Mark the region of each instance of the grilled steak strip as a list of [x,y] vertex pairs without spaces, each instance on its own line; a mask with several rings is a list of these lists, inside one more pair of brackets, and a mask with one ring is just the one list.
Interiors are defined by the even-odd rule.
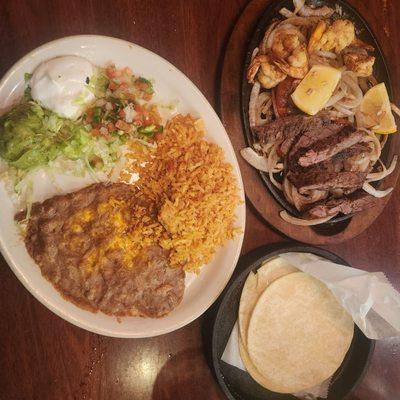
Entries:
[[310,190],[316,190],[345,189],[352,189],[361,188],[366,178],[367,174],[366,172],[338,172],[326,170],[322,170],[319,168],[314,168],[305,173],[288,173],[287,177],[299,191],[302,195],[303,194]]
[[312,149],[309,149],[299,156],[298,162],[301,166],[306,167],[328,159],[346,149],[360,142],[366,133],[360,130],[353,131],[351,127],[346,127],[336,135],[331,135],[314,143]]
[[376,205],[376,199],[372,196],[361,191],[357,191],[351,195],[336,199],[325,200],[315,205],[305,212],[303,216],[308,219],[314,219],[323,218],[336,215],[339,213],[350,214],[371,208]]
[[301,133],[311,130],[320,128],[330,122],[329,115],[326,113],[321,113],[315,116],[291,115],[277,119],[272,122],[262,126],[254,127],[253,129],[262,144],[263,143],[281,141],[294,138]]
[[307,173],[311,171],[320,171],[341,172],[343,171],[352,172],[353,165],[347,161],[358,156],[362,153],[369,153],[371,150],[367,145],[359,143],[336,154],[331,158],[322,162],[313,165],[309,167],[301,167],[299,164],[289,165],[289,170],[296,174]]
[[281,145],[281,152],[286,155],[287,153],[289,161],[290,161],[294,158],[295,154],[299,152],[299,150],[313,147],[314,144],[319,141],[327,138],[331,136],[339,133],[345,127],[349,125],[345,123],[339,123],[333,122],[318,129],[305,131],[303,134],[296,137],[292,146],[288,149]]

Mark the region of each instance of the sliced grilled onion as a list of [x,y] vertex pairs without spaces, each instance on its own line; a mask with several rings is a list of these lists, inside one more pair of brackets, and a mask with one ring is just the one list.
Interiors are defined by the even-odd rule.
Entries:
[[355,114],[356,120],[356,124],[357,128],[365,128],[366,124],[365,122],[365,118],[363,114],[363,113],[358,110]]
[[269,171],[268,174],[269,174],[269,178],[272,184],[276,187],[281,191],[283,190],[283,188],[282,184],[277,181],[276,180],[273,175],[273,171]]
[[327,103],[325,107],[325,108],[330,107],[334,105],[339,101],[343,99],[346,95],[346,92],[342,90],[337,90],[339,91],[335,92]]
[[252,61],[254,57],[258,54],[259,50],[259,48],[257,47],[253,50],[251,58]]
[[299,11],[298,15],[305,17],[309,17],[313,16],[316,17],[329,18],[334,12],[334,10],[327,6],[320,7],[316,8],[313,8],[309,6],[303,6]]
[[284,24],[289,23],[293,25],[301,27],[302,26],[308,27],[311,26],[315,26],[321,19],[321,17],[315,17],[311,16],[311,17],[298,16],[294,16],[286,19],[280,24],[286,23]]
[[393,103],[391,103],[391,108],[394,113],[398,116],[400,117],[400,111],[399,107],[398,107]]
[[381,149],[383,149],[388,139],[388,136],[390,135],[385,134],[381,134],[379,140],[381,145]]
[[[343,72],[339,83],[336,89],[324,108],[332,107],[338,111],[344,116],[348,117],[352,123],[354,120],[354,116],[363,98],[363,93],[359,85],[356,75],[349,71]],[[364,122],[362,117],[358,111],[357,120],[358,126],[363,127]]]
[[268,48],[267,45],[269,38],[271,34],[275,28],[279,23],[279,21],[276,21],[271,24],[265,33],[262,41],[259,46],[259,50],[260,54],[264,54],[266,53]]
[[295,217],[290,215],[287,211],[281,211],[280,213],[280,217],[287,222],[293,224],[293,225],[304,226],[310,226],[322,224],[327,222],[332,219],[335,215],[322,218],[309,220],[298,218]]
[[395,155],[389,168],[385,168],[387,167],[382,163],[383,170],[379,172],[371,173],[367,175],[367,182],[373,182],[381,180],[388,176],[395,170],[397,163],[398,159],[398,155]]
[[247,147],[240,150],[240,153],[243,158],[252,166],[258,170],[265,172],[269,172],[268,165],[268,159],[256,153],[251,147]]
[[340,102],[340,106],[341,105],[345,107],[354,108],[358,107],[361,103],[363,98],[363,93],[359,85],[357,77],[355,74],[349,71],[342,72],[342,80],[349,88],[351,93],[354,97],[354,99],[346,99]]
[[305,0],[293,0],[293,4],[295,8],[294,10],[294,14],[297,14],[305,5]]
[[261,87],[259,82],[255,82],[252,88],[250,96],[249,105],[249,119],[250,127],[252,127],[256,126],[258,118],[257,119],[258,105],[258,97],[260,90]]
[[285,8],[280,9],[279,12],[280,14],[286,18],[290,18],[295,16],[295,14],[291,11],[284,7]]
[[333,105],[333,107],[341,113],[347,116],[353,116],[355,113],[349,109],[342,106],[338,104]]
[[389,188],[385,190],[378,190],[373,187],[370,183],[366,182],[365,182],[362,187],[363,190],[373,196],[377,198],[381,198],[385,197],[393,191],[393,188]]
[[337,57],[337,55],[335,53],[327,51],[317,51],[316,54],[322,57],[330,59],[336,59]]
[[274,91],[273,89],[272,94],[272,104],[274,113],[276,118],[279,118],[280,117],[278,111],[276,101],[275,89]]
[[310,67],[314,66],[315,65],[330,65],[330,63],[332,60],[320,56],[315,53],[312,53],[309,57],[309,63]]
[[271,103],[271,93],[268,91],[266,91],[259,94],[257,102],[259,112],[262,113],[266,114],[268,111],[270,107]]

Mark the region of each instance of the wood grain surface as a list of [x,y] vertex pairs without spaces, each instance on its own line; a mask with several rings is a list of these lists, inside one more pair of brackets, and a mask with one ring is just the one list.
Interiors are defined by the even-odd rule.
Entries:
[[[225,398],[213,377],[206,360],[207,348],[204,339],[208,335],[209,320],[204,317],[173,333],[152,339],[129,340],[106,338],[86,332],[64,321],[46,309],[27,292],[12,273],[4,260],[0,257],[0,399],[9,400],[62,400],[67,399],[136,400],[221,399]],[[139,44],[157,53],[178,67],[199,87],[213,106],[217,107],[222,59],[227,41],[236,22],[248,0],[174,0],[122,1],[0,0],[0,75],[27,52],[48,41],[68,35],[88,33],[116,36]],[[400,239],[399,214],[400,187],[398,186],[385,209],[372,226],[356,238],[346,242],[326,247],[355,266],[371,271],[384,271],[397,289],[400,289]],[[377,342],[371,365],[363,381],[349,400],[396,400],[400,398],[400,339]],[[350,0],[368,21],[384,48],[385,54],[391,54],[390,69],[396,85],[400,76],[400,57],[398,21],[400,17],[398,0]],[[287,240],[259,218],[255,210],[249,204],[243,253],[265,244]]]

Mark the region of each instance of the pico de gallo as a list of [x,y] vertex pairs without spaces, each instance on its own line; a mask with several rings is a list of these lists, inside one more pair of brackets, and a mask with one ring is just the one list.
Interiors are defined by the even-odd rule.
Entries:
[[96,103],[87,109],[83,117],[85,123],[90,126],[90,133],[96,137],[101,136],[108,139],[118,136],[124,141],[131,137],[148,138],[152,138],[163,131],[162,120],[156,105],[151,103],[154,93],[153,82],[143,77],[134,75],[131,69],[127,67],[118,70],[113,64],[103,69],[99,69],[98,73],[92,82],[88,82],[89,87],[92,87],[97,99]]

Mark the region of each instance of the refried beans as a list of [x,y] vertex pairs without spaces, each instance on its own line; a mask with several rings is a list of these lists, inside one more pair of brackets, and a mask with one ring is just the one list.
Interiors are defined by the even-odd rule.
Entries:
[[[155,318],[165,316],[180,303],[183,297],[185,274],[182,269],[170,266],[168,259],[169,253],[157,244],[165,236],[165,231],[156,218],[156,212],[133,186],[121,183],[112,184],[95,184],[73,193],[54,197],[43,202],[34,204],[27,226],[25,241],[28,252],[39,266],[43,275],[54,285],[63,296],[77,305],[93,312],[99,311],[116,316],[138,316]],[[22,219],[22,214],[17,214],[16,219]]]

